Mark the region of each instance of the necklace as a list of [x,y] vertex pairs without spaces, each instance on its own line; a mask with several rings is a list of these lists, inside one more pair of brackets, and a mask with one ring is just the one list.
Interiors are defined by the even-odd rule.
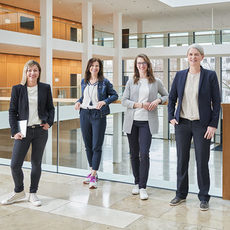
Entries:
[[[90,100],[89,105],[92,106],[93,105],[92,98],[95,86],[99,83],[97,82],[96,82],[93,84],[92,85],[89,81],[88,83],[88,93]],[[91,85],[93,88],[91,92],[91,93],[90,95],[90,90],[89,89]]]

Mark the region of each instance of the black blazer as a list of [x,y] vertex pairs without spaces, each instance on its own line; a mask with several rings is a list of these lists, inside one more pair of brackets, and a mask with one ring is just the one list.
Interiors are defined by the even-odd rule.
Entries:
[[[217,128],[218,124],[220,108],[220,94],[218,80],[215,71],[208,70],[201,67],[198,96],[198,102],[200,121],[203,126],[209,126]],[[178,71],[174,79],[169,96],[168,107],[168,117],[169,121],[175,118],[179,123],[179,118],[181,109],[185,85],[189,69]],[[175,113],[175,106],[177,102],[177,108]]]
[[[17,121],[22,120],[28,120],[29,116],[29,109],[28,96],[27,87],[28,86],[19,84],[12,87],[11,98],[10,102],[9,115],[9,121],[11,129],[11,133],[13,137],[18,131],[19,133]],[[43,124],[48,123],[50,127],[53,125],[54,118],[54,114],[55,108],[54,110],[53,102],[50,85],[43,83],[39,82],[38,85],[38,113],[39,119],[41,119]]]

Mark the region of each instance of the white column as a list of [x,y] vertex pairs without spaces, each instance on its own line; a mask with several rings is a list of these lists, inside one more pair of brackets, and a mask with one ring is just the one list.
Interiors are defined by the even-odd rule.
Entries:
[[138,38],[137,43],[137,48],[144,48],[145,46],[145,41],[143,31],[143,22],[142,20],[138,20],[137,23],[137,40]]
[[[41,21],[40,19],[41,35],[41,43],[42,41],[40,52],[40,63],[42,71],[41,72],[41,81],[44,82],[48,83],[52,87],[52,55],[52,23],[53,5],[53,1],[51,0],[40,0],[40,15]],[[52,127],[48,132],[48,139],[44,153],[43,162],[46,164],[51,164],[52,166]]]
[[121,163],[122,161],[122,113],[115,113],[117,114],[113,114],[113,163]]
[[115,55],[113,58],[113,83],[115,87],[117,86],[121,86],[122,82],[122,14],[120,13],[114,13],[113,16],[113,23],[114,41]]
[[[113,83],[119,95],[123,94],[122,93],[121,84],[122,86],[122,14],[118,12],[113,14],[113,23],[114,41],[115,55],[113,58]],[[114,130],[113,139],[113,162],[116,163],[120,163],[122,160],[122,116],[120,112],[119,114],[117,114],[113,115],[113,132]]]
[[42,71],[41,74],[41,81],[49,83],[52,87],[52,40],[52,17],[53,7],[52,0],[40,0],[40,7],[41,27],[41,40],[42,42],[40,52],[40,62]]
[[92,2],[87,1],[83,1],[82,4],[82,21],[83,39],[83,44],[82,63],[82,77],[83,77],[87,64],[88,61],[91,57],[92,59]]

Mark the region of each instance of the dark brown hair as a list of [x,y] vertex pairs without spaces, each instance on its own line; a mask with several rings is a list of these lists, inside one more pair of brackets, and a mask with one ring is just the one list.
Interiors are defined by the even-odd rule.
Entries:
[[103,64],[101,59],[97,58],[92,58],[88,60],[87,66],[85,72],[84,80],[86,84],[90,79],[91,75],[90,70],[90,68],[94,62],[98,62],[99,64],[98,80],[101,81],[104,79],[103,70]]
[[155,82],[155,78],[153,74],[152,64],[151,63],[147,55],[143,54],[140,54],[136,56],[134,63],[134,77],[133,75],[134,80],[134,84],[137,84],[140,78],[139,69],[138,71],[137,64],[137,59],[139,58],[143,58],[144,60],[147,64],[147,76],[149,83],[151,83]]

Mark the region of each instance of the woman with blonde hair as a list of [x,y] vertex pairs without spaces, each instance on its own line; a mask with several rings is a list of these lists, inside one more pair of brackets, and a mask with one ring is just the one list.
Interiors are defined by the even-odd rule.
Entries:
[[[48,136],[48,129],[53,125],[54,117],[54,109],[50,85],[40,82],[41,68],[38,62],[31,60],[25,64],[21,84],[13,86],[11,96],[9,112],[9,121],[11,129],[11,134],[14,139],[14,143],[11,164],[11,169],[15,187],[14,188],[14,193],[0,203],[5,205],[14,203],[21,200],[25,197],[22,166],[26,155],[31,144],[32,144],[31,163],[32,167],[31,172],[31,177],[30,192],[28,201],[32,203],[35,206],[40,206],[41,202],[36,195],[41,174],[41,168],[42,158]],[[21,133],[19,122],[22,121],[26,121],[26,137]]]
[[140,194],[140,199],[145,200],[149,198],[146,190],[146,186],[148,178],[149,168],[149,154],[152,138],[152,134],[157,133],[159,124],[158,121],[158,113],[157,108],[159,104],[166,102],[168,94],[160,79],[154,77],[151,63],[148,57],[144,54],[140,54],[135,58],[134,65],[134,74],[133,79],[129,79],[126,85],[122,100],[122,105],[128,108],[125,115],[123,130],[127,133],[130,151],[132,168],[135,181],[134,182],[135,184],[132,190],[132,194],[135,195]]

